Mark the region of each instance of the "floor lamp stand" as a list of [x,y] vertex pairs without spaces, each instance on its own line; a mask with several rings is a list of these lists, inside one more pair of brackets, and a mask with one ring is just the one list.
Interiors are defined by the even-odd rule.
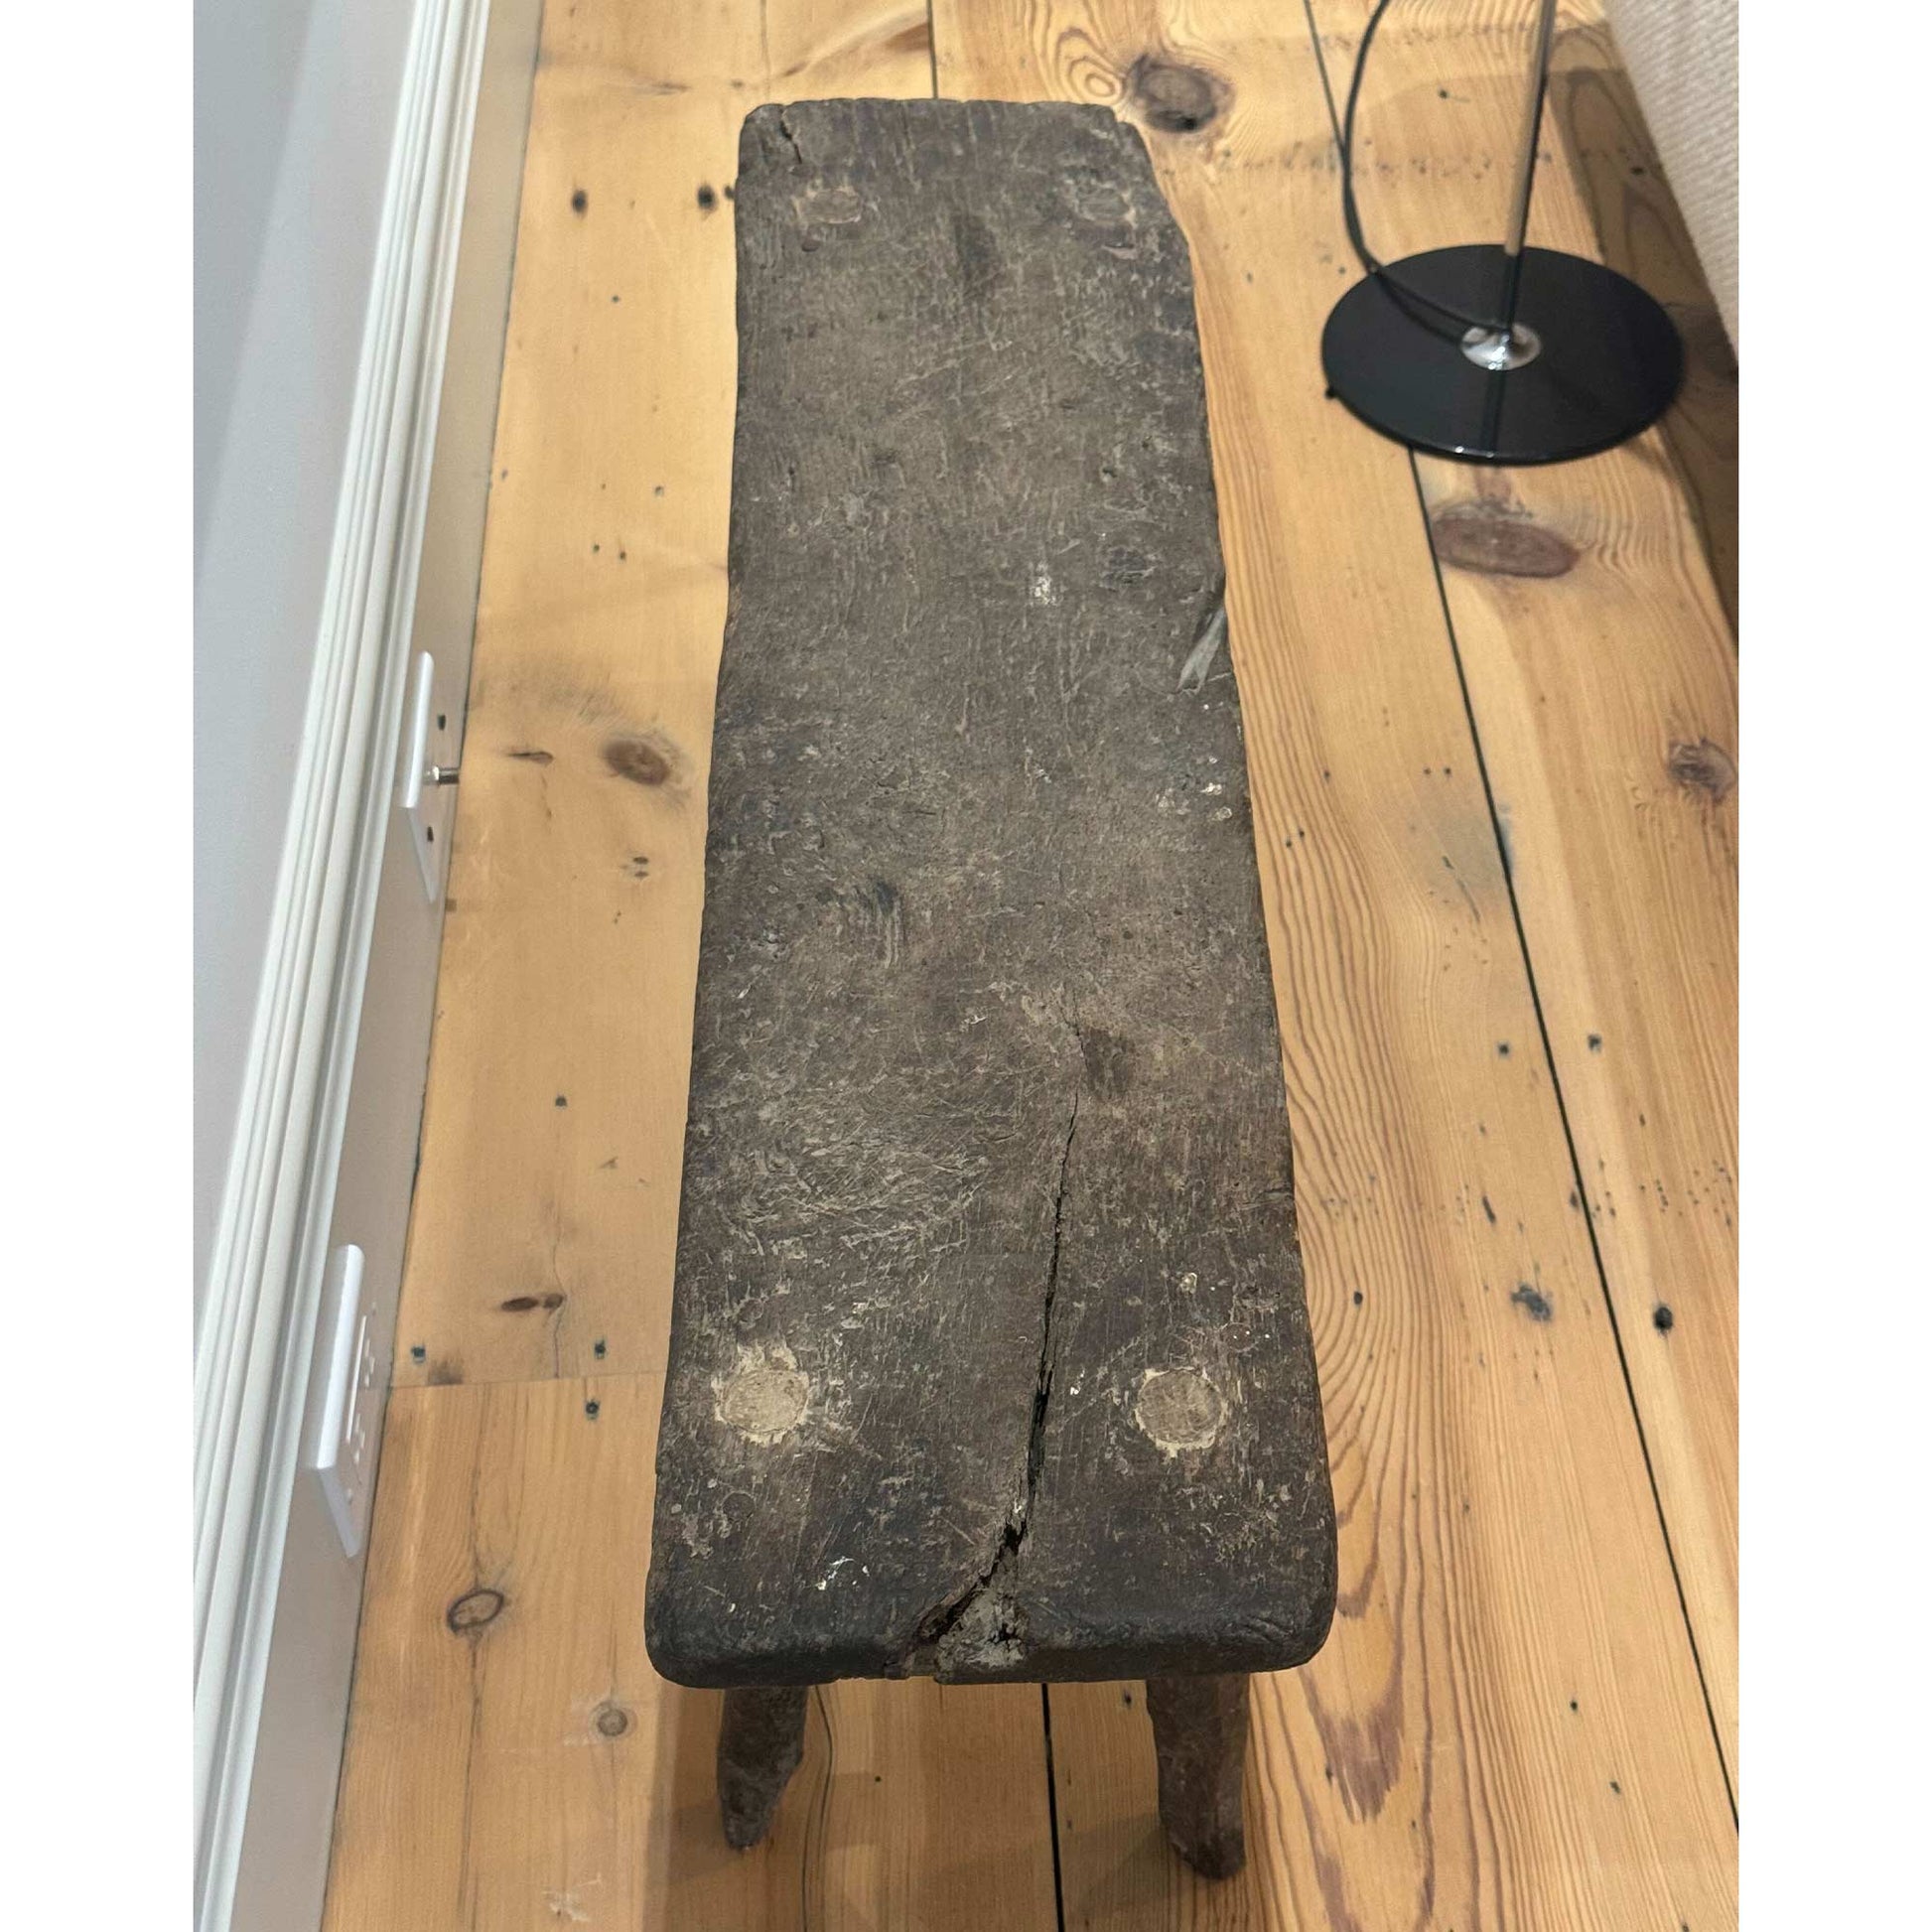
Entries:
[[1524,245],[1553,39],[1556,0],[1541,0],[1507,233],[1502,245],[1469,244],[1427,251],[1390,264],[1353,285],[1332,310],[1322,336],[1321,358],[1331,393],[1371,427],[1415,449],[1470,461],[1526,465],[1579,458],[1619,444],[1654,422],[1676,395],[1684,367],[1681,338],[1662,306],[1630,280],[1593,260]]

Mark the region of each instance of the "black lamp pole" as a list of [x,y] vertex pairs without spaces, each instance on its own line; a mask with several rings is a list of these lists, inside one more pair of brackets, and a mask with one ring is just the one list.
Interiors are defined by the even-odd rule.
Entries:
[[[1628,279],[1592,260],[1525,245],[1557,0],[1541,0],[1508,226],[1502,245],[1470,244],[1433,250],[1385,265],[1350,288],[1331,313],[1322,335],[1322,361],[1331,392],[1368,425],[1411,447],[1471,461],[1530,464],[1573,459],[1612,447],[1647,427],[1671,402],[1682,378],[1683,350],[1676,329],[1658,303]],[[1494,317],[1487,325],[1461,326],[1449,318]]]

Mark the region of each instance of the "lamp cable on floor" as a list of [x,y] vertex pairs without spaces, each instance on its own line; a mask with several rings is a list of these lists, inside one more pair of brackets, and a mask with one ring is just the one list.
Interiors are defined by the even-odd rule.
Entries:
[[[1343,217],[1348,238],[1366,273],[1380,280],[1396,297],[1418,309],[1430,311],[1453,325],[1458,339],[1465,330],[1498,333],[1502,325],[1492,319],[1468,314],[1403,283],[1367,246],[1358,209],[1353,177],[1354,128],[1359,97],[1374,36],[1394,0],[1379,0],[1366,22],[1355,56],[1339,136]],[[1447,333],[1425,317],[1418,317],[1430,328]]]

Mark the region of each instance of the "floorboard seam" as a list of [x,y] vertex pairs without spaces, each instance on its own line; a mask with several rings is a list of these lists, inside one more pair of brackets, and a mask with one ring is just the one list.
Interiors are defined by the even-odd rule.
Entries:
[[1051,1853],[1056,1932],[1066,1932],[1056,1789],[1052,1742],[1049,1685],[1041,1682],[1040,1691],[1048,1815],[1048,1834]]
[[1446,634],[1461,696],[1470,742],[1490,820],[1545,1064],[1550,1077],[1576,1193],[1605,1309],[1628,1403],[1730,1812],[1735,1826],[1738,1814],[1733,1784],[1674,1548],[1598,1236],[1546,1018],[1518,897],[1510,852],[1495,801],[1467,678],[1433,538],[1419,470],[1412,452],[1409,459],[1411,475],[1429,548]]

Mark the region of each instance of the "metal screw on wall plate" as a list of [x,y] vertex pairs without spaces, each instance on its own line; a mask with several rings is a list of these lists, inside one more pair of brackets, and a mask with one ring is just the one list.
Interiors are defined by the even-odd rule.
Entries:
[[434,785],[456,784],[460,777],[460,765],[452,765],[446,766],[432,763],[427,767],[426,776],[427,782]]

